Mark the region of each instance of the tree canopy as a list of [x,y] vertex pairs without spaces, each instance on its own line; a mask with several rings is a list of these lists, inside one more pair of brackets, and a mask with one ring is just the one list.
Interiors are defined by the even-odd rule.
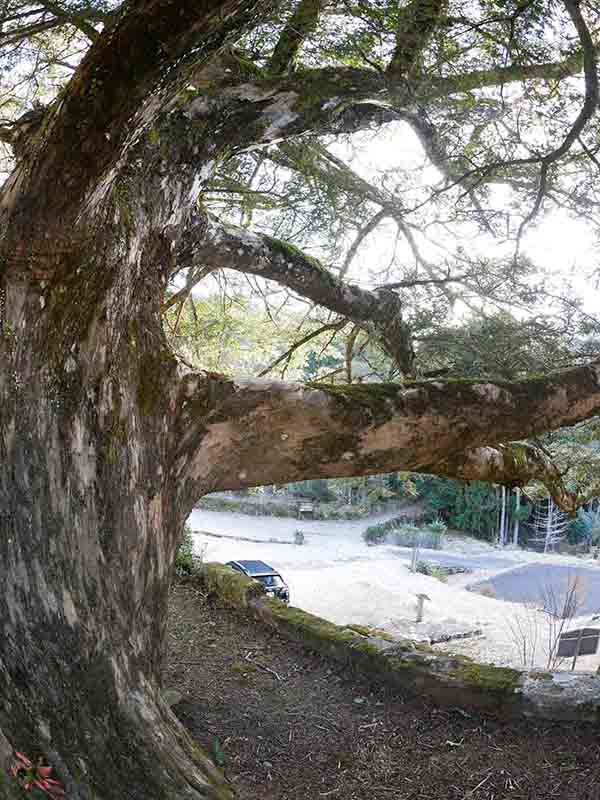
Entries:
[[[72,799],[229,798],[230,790],[210,760],[176,723],[159,692],[169,583],[183,523],[197,499],[210,491],[289,481],[410,471],[519,486],[539,479],[564,510],[574,511],[586,492],[571,483],[557,452],[595,438],[594,420],[600,413],[599,325],[590,304],[598,268],[566,276],[538,255],[533,235],[564,224],[564,238],[598,241],[600,8],[584,0],[176,0],[3,0],[0,4],[0,136],[4,182],[0,191],[0,643],[0,764],[9,767],[12,753],[45,755]],[[263,341],[268,359],[243,359],[247,343]],[[548,431],[588,423],[586,430],[542,440]]]
[[[318,0],[242,6],[209,45],[203,41],[206,25],[183,7],[177,12],[183,29],[168,31],[171,10],[151,14],[143,4],[88,0],[30,3],[3,3],[1,49],[4,78],[0,100],[6,181],[4,207],[10,207],[11,187],[33,168],[69,202],[57,204],[56,215],[68,217],[79,202],[96,202],[109,184],[119,199],[122,225],[136,212],[126,207],[128,177],[150,159],[157,191],[163,190],[173,231],[185,214],[185,230],[176,234],[164,310],[176,331],[184,313],[207,331],[213,323],[205,303],[199,311],[189,297],[202,284],[226,297],[253,296],[276,326],[282,308],[298,319],[269,368],[284,373],[294,350],[316,338],[324,368],[310,377],[349,382],[366,375],[398,381],[419,377],[511,378],[585,363],[598,354],[598,321],[582,302],[582,283],[548,271],[528,245],[530,233],[548,219],[583,224],[597,238],[599,150],[597,56],[600,16],[594,5],[572,1],[442,3],[432,0],[330,3]],[[374,367],[352,375],[355,353]],[[76,149],[82,157],[65,170],[65,158]],[[208,144],[202,132],[212,125],[215,133]],[[170,191],[179,168],[179,191]],[[333,341],[339,356],[324,352]]]
[[[549,273],[528,246],[528,234],[548,218],[581,221],[596,238],[598,221],[598,10],[586,3],[504,2],[449,3],[432,0],[327,3],[319,0],[244,6],[237,23],[223,25],[218,43],[203,44],[203,28],[167,31],[168,10],[154,16],[141,4],[87,0],[24,4],[10,1],[3,4],[1,49],[3,70],[1,134],[5,149],[5,208],[10,207],[11,188],[38,163],[42,178],[72,203],[56,203],[56,215],[68,217],[79,202],[97,202],[102,181],[120,196],[121,224],[135,212],[126,207],[128,176],[151,157],[158,192],[180,168],[180,188],[190,183],[185,203],[176,190],[171,201],[172,228],[190,212],[183,234],[177,233],[164,308],[180,322],[183,305],[203,282],[233,298],[241,292],[262,301],[271,320],[285,307],[302,319],[270,369],[284,370],[297,346],[326,337],[345,353],[345,366],[328,353],[320,362],[336,367],[315,377],[352,382],[355,351],[371,351],[372,375],[398,381],[417,376],[508,378],[587,362],[598,353],[598,323],[564,278]],[[83,155],[66,170],[64,160],[74,149]],[[185,313],[204,326],[192,302]],[[214,124],[215,137],[207,144],[202,132]],[[188,11],[177,13],[183,26]]]

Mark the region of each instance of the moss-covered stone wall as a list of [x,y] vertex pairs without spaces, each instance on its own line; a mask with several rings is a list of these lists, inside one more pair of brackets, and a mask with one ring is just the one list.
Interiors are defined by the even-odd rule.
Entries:
[[408,640],[391,639],[379,631],[356,625],[342,627],[302,610],[265,597],[261,587],[254,581],[220,564],[205,564],[201,576],[206,589],[231,607],[248,610],[258,619],[291,640],[371,677],[373,682],[426,697],[438,703],[477,709],[503,716],[537,717],[555,720],[572,720],[600,722],[600,677],[592,674],[573,673],[525,672],[505,667],[478,663],[466,657],[437,652],[428,646]]
[[261,584],[246,577],[242,574],[220,563],[210,563],[203,566],[201,571],[202,581],[208,593],[216,596],[226,605],[233,608],[244,609],[249,607],[250,601],[265,595],[265,591]]

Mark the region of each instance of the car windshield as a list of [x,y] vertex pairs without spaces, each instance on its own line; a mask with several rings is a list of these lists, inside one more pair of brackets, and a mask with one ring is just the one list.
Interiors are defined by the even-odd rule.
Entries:
[[257,578],[265,587],[274,588],[279,588],[285,585],[282,579],[277,575],[267,575],[265,576],[260,576]]

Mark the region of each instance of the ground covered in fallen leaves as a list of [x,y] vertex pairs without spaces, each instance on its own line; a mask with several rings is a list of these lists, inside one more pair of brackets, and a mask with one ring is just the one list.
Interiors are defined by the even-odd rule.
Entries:
[[524,721],[519,723],[494,720],[457,708],[441,707],[372,686],[368,680],[304,650],[242,614],[219,607],[206,598],[196,582],[176,583],[172,589],[169,634],[169,658],[165,670],[165,686],[178,690],[184,697],[173,709],[193,736],[221,762],[239,800],[316,800],[329,797],[342,800],[594,800],[600,800],[600,727]]

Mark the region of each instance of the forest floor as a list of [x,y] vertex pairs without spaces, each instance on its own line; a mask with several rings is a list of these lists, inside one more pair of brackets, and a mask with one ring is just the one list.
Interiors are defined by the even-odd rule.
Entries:
[[585,725],[498,721],[457,708],[441,707],[371,686],[365,679],[302,649],[246,616],[209,603],[195,583],[177,582],[171,596],[168,662],[165,669],[165,686],[178,690],[184,697],[173,709],[195,738],[210,751],[216,747],[223,754],[225,774],[235,790],[237,800],[393,800],[600,800],[600,741],[597,728]]

